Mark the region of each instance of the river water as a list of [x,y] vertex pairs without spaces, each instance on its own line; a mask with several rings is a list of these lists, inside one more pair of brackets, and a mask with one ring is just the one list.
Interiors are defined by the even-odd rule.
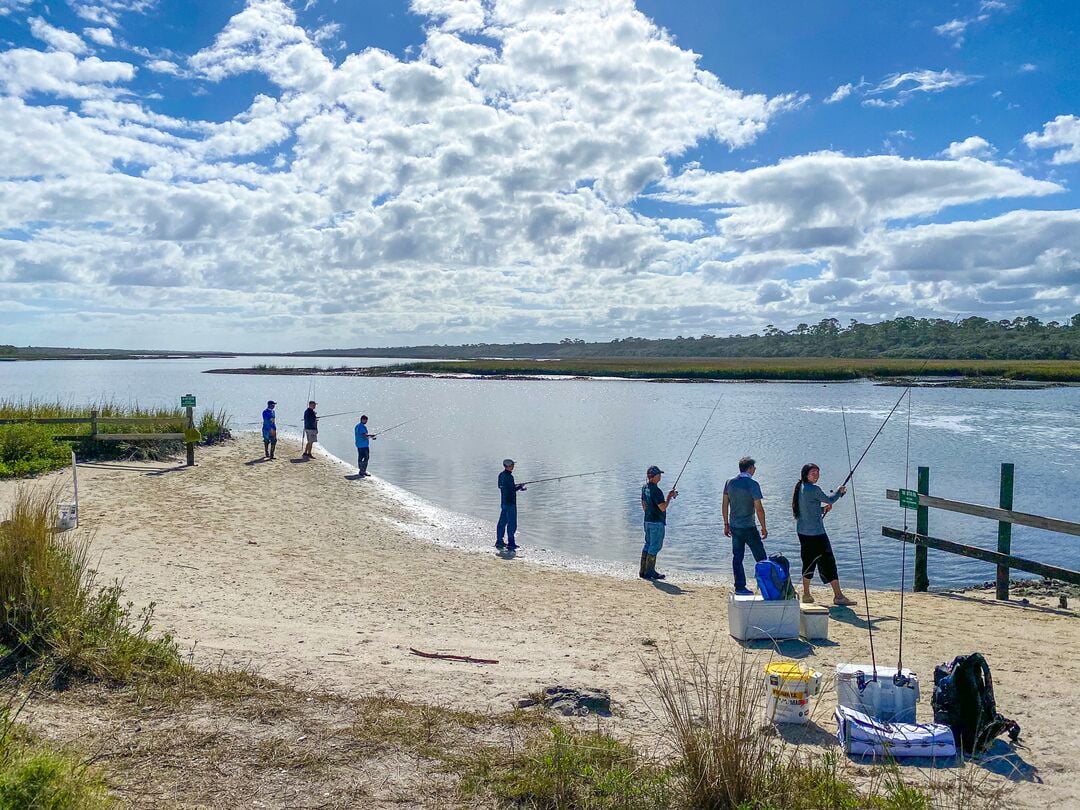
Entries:
[[[667,471],[664,484],[672,483],[717,399],[720,405],[679,485],[680,497],[669,512],[668,533],[659,568],[689,577],[730,581],[730,546],[720,526],[720,493],[741,455],[755,456],[770,530],[767,548],[797,561],[799,548],[790,511],[791,492],[802,463],[818,463],[826,491],[840,483],[848,469],[842,408],[846,415],[852,457],[857,458],[903,390],[869,383],[659,383],[619,380],[499,380],[210,375],[203,370],[266,363],[326,366],[328,358],[243,358],[222,360],[47,361],[0,363],[0,397],[56,399],[81,404],[104,398],[147,405],[178,404],[181,393],[196,393],[200,407],[226,408],[239,428],[255,430],[266,399],[275,399],[282,432],[298,432],[307,399],[314,396],[322,413],[365,410],[373,432],[411,418],[418,420],[373,442],[370,472],[432,505],[432,515],[461,514],[465,546],[492,543],[500,503],[496,482],[503,457],[514,457],[518,481],[600,470],[605,474],[530,487],[519,496],[519,541],[526,559],[540,549],[567,564],[587,570],[636,571],[642,536],[639,494],[646,467],[655,463]],[[1015,464],[1014,509],[1077,521],[1080,516],[1080,387],[1036,391],[913,389],[910,415],[905,401],[857,471],[855,483],[867,584],[879,588],[900,587],[901,543],[881,537],[881,526],[904,527],[905,511],[885,497],[885,488],[915,487],[916,466],[929,466],[932,495],[996,506],[1001,462]],[[1014,526],[1012,553],[1042,562],[1080,569],[1080,538]],[[826,519],[844,583],[860,582],[855,502],[849,493]],[[995,549],[998,526],[992,521],[930,510],[930,535]],[[930,550],[929,569],[932,586],[960,585],[994,578],[994,566]],[[319,441],[326,451],[355,464],[352,433],[355,415],[322,421]],[[376,366],[393,361],[364,358],[332,361]],[[912,552],[906,554],[909,583]]]

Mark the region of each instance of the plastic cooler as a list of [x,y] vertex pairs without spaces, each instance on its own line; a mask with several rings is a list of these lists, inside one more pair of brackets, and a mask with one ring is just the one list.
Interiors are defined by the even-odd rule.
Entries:
[[793,599],[777,600],[764,600],[759,594],[745,595],[730,594],[728,608],[729,632],[735,638],[741,641],[761,639],[793,639],[799,637],[800,621],[799,602]]
[[800,609],[800,635],[806,640],[828,640],[828,633],[829,613],[828,608],[822,605],[810,604],[801,604]]
[[877,679],[872,679],[873,669],[870,664],[842,664],[837,666],[836,677],[837,701],[839,705],[867,715],[873,719],[888,723],[916,723],[916,706],[920,696],[918,676],[909,669],[900,670],[900,679],[896,678],[898,669],[878,665],[876,669]]

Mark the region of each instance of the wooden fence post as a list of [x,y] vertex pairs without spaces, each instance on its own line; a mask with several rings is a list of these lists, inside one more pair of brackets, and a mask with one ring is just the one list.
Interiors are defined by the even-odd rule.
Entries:
[[[929,581],[927,567],[927,547],[917,545],[915,549],[913,592],[926,592],[929,588]],[[920,505],[916,511],[916,535],[928,536],[928,507]],[[917,492],[921,495],[929,495],[929,467],[918,467]]]
[[[1014,467],[1013,463],[1001,463],[1001,470],[999,500],[1000,508],[1009,510],[1013,509]],[[998,564],[996,574],[996,600],[1009,600],[1009,586],[1010,570],[1008,566]],[[1011,544],[1012,524],[1004,521],[999,521],[998,530],[998,552],[1004,554],[1011,554]]]
[[95,440],[98,433],[98,421],[99,411],[94,408],[91,412],[91,434],[92,440]]
[[[193,442],[188,441],[186,444],[186,466],[190,467],[195,465],[195,459],[194,450],[195,446]],[[193,407],[189,406],[186,409],[186,428],[189,430],[194,428],[193,411]]]

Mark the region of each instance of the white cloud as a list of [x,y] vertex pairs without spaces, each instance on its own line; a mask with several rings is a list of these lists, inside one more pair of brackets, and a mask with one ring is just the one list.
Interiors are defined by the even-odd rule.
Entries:
[[31,3],[33,0],[0,0],[0,16],[7,16],[14,12],[20,11]]
[[829,104],[837,103],[851,95],[854,89],[854,85],[850,83],[846,83],[838,86],[828,97],[824,99],[824,103]]
[[92,56],[85,59],[79,59],[70,53],[61,51],[45,52],[24,48],[0,52],[0,84],[10,95],[22,97],[34,92],[39,92],[74,98],[86,98],[115,94],[111,85],[133,79],[135,72],[134,66],[123,62],[104,61]]
[[1080,162],[1080,117],[1073,115],[1059,115],[1052,121],[1046,123],[1041,133],[1037,132],[1028,133],[1024,137],[1024,143],[1032,149],[1053,148],[1057,149],[1052,158],[1052,163],[1061,164]]
[[88,47],[77,34],[52,26],[40,17],[34,17],[29,20],[31,33],[34,37],[44,42],[52,48],[58,51],[64,51],[76,54],[82,54],[88,51]]
[[157,0],[68,0],[69,4],[78,16],[86,20],[114,28],[119,26],[121,15],[127,13],[145,13],[156,6]]
[[441,20],[441,28],[447,31],[474,31],[483,27],[485,20],[485,15],[482,0],[410,0],[411,10],[415,13]]
[[1023,63],[1018,70],[1022,73],[1027,73],[1036,71],[1039,68],[1033,63],[1027,62],[1029,63]]
[[971,136],[960,142],[953,142],[942,152],[942,156],[951,159],[957,159],[969,157],[985,159],[990,157],[997,151],[990,143],[980,136]]
[[947,207],[992,199],[1053,194],[1064,190],[1054,183],[1030,179],[1014,169],[969,158],[946,161],[903,159],[895,156],[849,157],[829,151],[785,160],[776,165],[739,172],[707,172],[697,167],[662,182],[658,199],[685,204],[722,206],[717,230],[727,240],[729,249],[751,250],[801,249],[852,246],[883,224],[936,214]]
[[116,43],[111,29],[102,27],[88,27],[83,30],[84,35],[97,44],[109,47],[115,47]]
[[935,93],[969,84],[977,81],[982,77],[946,70],[941,71],[925,70],[917,70],[893,74],[882,80],[877,87],[870,91],[873,94],[881,94],[895,90],[901,98],[916,93]]
[[[626,0],[501,0],[495,4],[420,0],[411,6],[425,20],[423,45],[405,59],[374,48],[330,57],[319,33],[301,27],[291,6],[276,0],[252,0],[190,60],[140,49],[147,70],[176,70],[216,93],[215,82],[248,72],[263,75],[271,84],[225,121],[184,120],[161,113],[154,100],[138,96],[133,64],[20,48],[0,53],[0,154],[10,157],[0,171],[0,223],[27,232],[27,239],[0,239],[0,303],[52,314],[34,322],[34,334],[49,335],[65,310],[95,313],[85,339],[114,344],[125,334],[133,345],[165,341],[158,328],[163,314],[205,344],[263,346],[268,334],[291,346],[491,338],[512,330],[517,339],[569,333],[722,332],[728,323],[742,329],[748,316],[940,308],[940,295],[984,312],[1010,296],[1009,308],[1042,278],[1055,286],[1057,303],[1029,295],[1035,313],[1080,295],[1069,273],[1080,250],[1060,230],[1070,227],[1069,213],[1030,212],[1000,221],[929,225],[953,205],[1056,193],[1060,187],[969,156],[949,161],[814,154],[743,172],[710,172],[684,161],[710,139],[738,151],[803,99],[743,93],[726,85]],[[848,90],[869,102],[895,104],[914,93],[946,89],[954,74],[916,71]],[[996,244],[1018,238],[1027,248],[964,258],[964,249],[980,237]],[[138,3],[80,3],[116,16]],[[664,198],[664,216],[647,216],[657,203],[634,205],[645,194]],[[933,279],[920,268],[934,260],[948,266]],[[16,339],[0,324],[0,343]]]
[[146,68],[152,71],[172,75],[178,75],[182,72],[177,64],[171,61],[162,59],[150,59],[145,64]]

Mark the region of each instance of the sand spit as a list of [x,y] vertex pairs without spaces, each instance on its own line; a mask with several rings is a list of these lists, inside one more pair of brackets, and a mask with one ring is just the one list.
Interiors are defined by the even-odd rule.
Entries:
[[[94,555],[105,578],[120,578],[135,603],[157,602],[156,625],[170,631],[203,662],[254,666],[264,675],[300,688],[355,694],[386,691],[411,699],[469,709],[509,709],[517,699],[548,685],[609,689],[616,709],[612,730],[647,736],[655,727],[644,668],[668,642],[697,649],[739,649],[727,633],[726,588],[670,579],[661,585],[530,565],[528,547],[513,560],[462,551],[418,538],[431,524],[376,480],[352,480],[343,464],[324,458],[297,464],[292,442],[279,444],[281,459],[264,463],[260,442],[251,436],[199,453],[199,466],[189,469],[163,464],[101,464],[80,469],[83,522],[94,534]],[[986,654],[993,668],[999,709],[1022,724],[1024,745],[1012,760],[1024,770],[1012,799],[1018,807],[1080,807],[1080,737],[1072,715],[1080,701],[1080,623],[1075,609],[1058,609],[1056,598],[1033,596],[1029,605],[996,603],[981,594],[908,594],[905,609],[905,665],[920,674],[923,690],[919,718],[929,720],[933,665],[976,649]],[[786,641],[780,651],[829,674],[839,662],[869,662],[865,622],[856,612],[837,610],[830,624],[831,641],[818,646]],[[899,594],[871,593],[878,662],[896,664]],[[416,658],[409,648],[499,660],[494,666]],[[815,745],[830,746],[832,694],[824,696],[820,728],[809,736]],[[6,508],[18,485],[0,481],[0,511]],[[754,654],[765,658],[776,653],[759,647]]]

